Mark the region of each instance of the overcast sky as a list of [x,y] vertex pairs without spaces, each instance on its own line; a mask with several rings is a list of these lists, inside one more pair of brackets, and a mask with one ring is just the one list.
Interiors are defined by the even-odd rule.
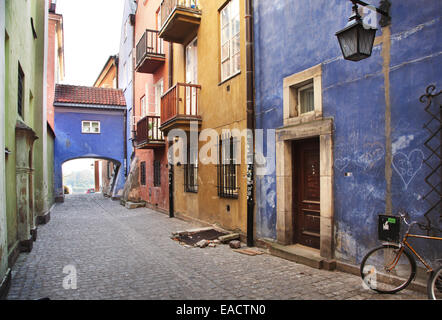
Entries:
[[[120,37],[124,6],[124,0],[57,0],[56,12],[63,15],[64,29],[65,80],[62,83],[76,85],[92,86],[100,73],[109,56],[117,54],[119,49]],[[70,174],[74,171],[86,169],[90,170],[93,160],[87,159],[82,159],[68,162],[63,165],[63,174]]]
[[64,43],[65,67],[66,75],[63,83],[67,84],[91,86],[93,85],[109,56],[117,54],[119,49],[120,37],[124,6],[124,0],[57,0],[56,12],[63,15],[64,25]]

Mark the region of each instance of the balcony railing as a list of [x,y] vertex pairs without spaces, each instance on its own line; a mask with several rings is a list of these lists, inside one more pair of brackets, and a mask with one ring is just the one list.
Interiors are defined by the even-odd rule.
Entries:
[[149,148],[157,146],[163,146],[165,143],[163,132],[159,129],[160,127],[160,116],[146,116],[137,122],[136,137],[136,146],[139,148]]
[[163,39],[158,37],[158,31],[146,29],[145,33],[143,35],[139,41],[136,47],[136,67],[138,72],[149,73],[153,73],[156,69],[160,65],[165,62],[165,57]]
[[160,37],[167,41],[181,43],[191,34],[196,31],[200,23],[201,14],[200,1],[198,0],[163,0],[161,7],[161,24]]
[[199,104],[199,92],[202,86],[194,84],[177,83],[177,84],[168,90],[161,98],[161,120],[162,124],[166,124],[175,118],[186,119],[199,119],[200,117],[198,112]]

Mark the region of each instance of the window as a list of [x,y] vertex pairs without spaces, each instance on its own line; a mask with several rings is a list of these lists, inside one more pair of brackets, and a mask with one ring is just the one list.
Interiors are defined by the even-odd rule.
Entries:
[[304,86],[298,89],[298,95],[299,109],[301,114],[306,113],[313,111],[314,111],[314,91],[313,86],[311,83],[310,85]]
[[100,132],[100,122],[98,121],[82,121],[82,133],[95,134],[99,134]]
[[18,68],[18,92],[17,97],[18,101],[17,110],[19,115],[23,118],[24,98],[24,73],[19,63]]
[[284,126],[292,124],[295,125],[315,120],[322,119],[322,65],[317,65],[284,78],[283,83],[283,110]]
[[147,114],[147,107],[146,96],[143,96],[140,100],[140,108],[141,118],[144,118]]
[[161,162],[157,160],[154,160],[154,187],[158,187],[161,186]]
[[107,161],[107,179],[111,179],[112,176],[111,171],[111,162],[109,161]]
[[155,91],[155,111],[154,115],[156,116],[160,116],[161,112],[161,97],[163,93],[163,79],[160,80],[160,81],[156,83],[154,87]]
[[144,186],[146,185],[146,162],[144,161],[140,163],[140,184]]
[[218,175],[217,179],[218,189],[218,193],[219,197],[228,198],[238,198],[238,178],[238,171],[239,165],[236,159],[237,155],[237,149],[239,146],[239,140],[235,138],[231,137],[224,137],[219,140],[219,154]]
[[240,28],[239,5],[239,0],[232,0],[221,10],[220,15],[221,41],[221,81],[223,81],[229,77],[232,76],[240,71]]
[[188,160],[187,164],[184,165],[184,172],[185,190],[186,192],[190,192],[197,193],[198,191],[198,148],[191,148],[190,145],[187,154]]

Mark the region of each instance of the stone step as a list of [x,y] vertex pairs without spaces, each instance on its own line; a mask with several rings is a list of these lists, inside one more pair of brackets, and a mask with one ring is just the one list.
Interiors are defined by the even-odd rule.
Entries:
[[269,253],[275,256],[291,261],[312,267],[317,269],[321,269],[325,268],[327,264],[325,258],[321,257],[318,251],[298,244],[294,245],[290,245],[286,246],[275,243],[271,243],[269,249]]

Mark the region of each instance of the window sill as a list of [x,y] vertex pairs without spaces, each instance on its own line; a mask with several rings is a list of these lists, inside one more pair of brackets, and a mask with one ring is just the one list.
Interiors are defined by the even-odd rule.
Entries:
[[239,195],[237,194],[234,194],[230,195],[219,195],[219,198],[226,199],[238,199],[239,197]]
[[234,78],[240,74],[241,74],[241,71],[239,71],[230,76],[218,83],[218,86],[220,86]]

